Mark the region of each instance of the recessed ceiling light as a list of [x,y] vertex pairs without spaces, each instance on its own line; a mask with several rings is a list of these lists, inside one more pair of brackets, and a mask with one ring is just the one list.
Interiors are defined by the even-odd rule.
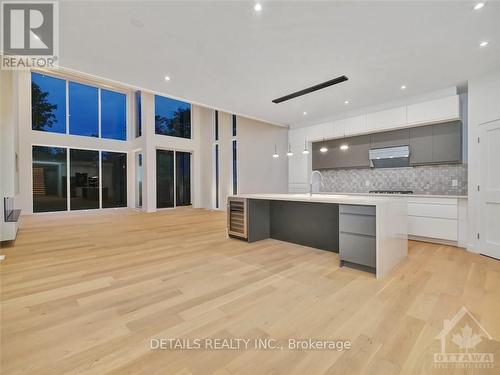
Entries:
[[344,103],[345,104],[349,104],[349,100],[345,100]]
[[142,28],[144,25],[144,23],[139,19],[135,18],[131,18],[130,21],[131,25],[138,28]]
[[171,78],[168,76],[166,76],[164,77],[165,81],[170,81]]
[[484,2],[480,2],[476,4],[473,8],[473,10],[479,10],[483,8],[485,4]]
[[488,45],[488,41],[484,41],[479,44],[480,47],[484,47]]
[[303,115],[306,116],[307,114],[306,110],[305,112],[304,110]]
[[254,10],[257,12],[260,12],[262,9],[262,5],[260,3],[256,3],[254,6]]
[[401,90],[405,90],[406,89],[406,85],[402,85],[401,88]]

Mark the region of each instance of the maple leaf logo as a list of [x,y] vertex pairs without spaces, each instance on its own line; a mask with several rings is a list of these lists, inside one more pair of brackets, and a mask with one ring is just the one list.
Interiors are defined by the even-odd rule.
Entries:
[[461,349],[465,349],[467,353],[467,351],[474,348],[478,344],[482,341],[480,334],[473,334],[470,326],[466,324],[461,330],[462,334],[454,334],[451,341],[458,345]]

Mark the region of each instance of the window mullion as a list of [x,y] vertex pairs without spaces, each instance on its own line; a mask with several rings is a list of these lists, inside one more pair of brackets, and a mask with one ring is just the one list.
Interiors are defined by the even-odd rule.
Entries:
[[69,124],[70,120],[69,103],[69,82],[67,79],[65,82],[66,91],[65,89],[66,105],[66,134],[69,134]]
[[102,137],[101,124],[101,99],[102,93],[101,88],[98,88],[98,137],[100,138]]
[[99,192],[99,207],[100,209],[104,208],[102,206],[102,151],[99,151],[99,182],[98,186]]
[[71,187],[70,180],[70,148],[66,148],[66,180],[67,200],[67,211],[71,211],[70,203],[71,205],[71,195],[70,191]]

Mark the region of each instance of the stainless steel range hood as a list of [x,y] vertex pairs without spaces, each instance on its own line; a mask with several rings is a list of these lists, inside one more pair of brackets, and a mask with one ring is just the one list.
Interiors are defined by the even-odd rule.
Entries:
[[369,155],[370,163],[371,167],[380,168],[409,167],[409,146],[399,146],[397,147],[392,147],[372,149],[369,150]]

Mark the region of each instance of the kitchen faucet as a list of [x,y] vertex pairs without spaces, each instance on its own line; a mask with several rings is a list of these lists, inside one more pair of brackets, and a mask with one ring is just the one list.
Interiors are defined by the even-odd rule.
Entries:
[[315,174],[318,174],[320,176],[321,180],[320,182],[324,181],[323,180],[323,176],[318,170],[314,170],[311,174],[310,179],[310,183],[309,196],[312,196],[313,184],[313,178]]

